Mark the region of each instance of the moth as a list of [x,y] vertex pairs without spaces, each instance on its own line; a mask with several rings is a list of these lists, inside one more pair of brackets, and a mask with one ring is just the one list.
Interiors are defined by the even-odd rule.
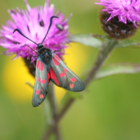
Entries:
[[[14,32],[16,31],[23,36],[37,45],[37,58],[36,65],[35,82],[33,94],[32,103],[33,107],[36,107],[41,104],[44,100],[48,92],[48,86],[50,81],[59,86],[71,91],[75,91],[76,92],[84,90],[84,85],[82,82],[65,64],[53,51],[43,46],[42,44],[43,43],[47,35],[52,24],[52,19],[55,18],[59,18],[56,16],[52,16],[50,19],[50,24],[48,28],[47,32],[42,42],[42,43],[39,44],[36,43],[24,35],[19,29],[15,29]],[[35,49],[34,51],[36,51]]]

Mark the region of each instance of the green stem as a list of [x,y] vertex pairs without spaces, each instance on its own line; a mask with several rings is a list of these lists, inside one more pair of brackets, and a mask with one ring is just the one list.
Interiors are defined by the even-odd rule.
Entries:
[[[53,126],[55,122],[55,126],[54,133],[56,137],[56,140],[61,140],[61,137],[59,127],[57,123],[56,124],[55,120],[57,116],[57,109],[55,95],[54,91],[54,87],[53,83],[50,82],[50,87],[49,85],[50,89],[49,92],[50,90],[50,92],[48,96],[49,96],[49,102],[50,100],[52,114],[53,120],[52,126]],[[47,138],[45,134],[47,134],[45,133],[42,139],[43,140],[47,140],[48,138],[48,136]],[[47,132],[49,130],[45,131]]]
[[85,88],[95,77],[95,76],[101,67],[103,65],[105,61],[111,53],[115,47],[115,45],[119,42],[116,40],[112,40],[108,42],[108,43],[104,45],[100,51],[96,60],[91,70],[88,74],[85,80],[84,81]]

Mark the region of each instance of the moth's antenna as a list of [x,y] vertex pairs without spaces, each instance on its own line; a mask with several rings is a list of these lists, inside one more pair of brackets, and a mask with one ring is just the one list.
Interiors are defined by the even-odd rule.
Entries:
[[[41,43],[41,45],[44,41],[49,31],[52,24],[52,19],[55,18],[59,18],[56,16],[52,16],[50,19],[50,24],[48,28],[47,32],[44,38]],[[37,43],[30,39],[22,33],[19,29],[15,29],[13,32],[13,33],[16,32],[16,31],[27,39],[34,43],[34,44],[39,45]]]
[[48,28],[47,32],[44,38],[41,43],[41,45],[44,41],[49,31],[52,24],[52,19],[55,18],[59,18],[56,16],[52,16],[50,19],[50,24]]
[[27,39],[34,43],[34,44],[39,45],[24,35],[19,29],[15,29],[13,32],[13,33],[16,32],[16,31]]

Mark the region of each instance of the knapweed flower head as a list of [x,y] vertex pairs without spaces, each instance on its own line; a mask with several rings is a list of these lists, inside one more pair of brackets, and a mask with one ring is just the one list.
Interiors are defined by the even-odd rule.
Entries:
[[[122,39],[127,37],[133,34],[134,32],[131,30],[136,30],[137,27],[138,29],[138,25],[140,22],[140,1],[138,0],[97,0],[99,1],[95,4],[102,5],[103,7],[101,14],[101,22],[101,23],[105,22],[105,21],[102,21],[103,17],[106,20],[106,25],[108,21],[109,27],[106,28],[110,28],[112,32],[114,31],[121,30],[121,34],[117,33],[116,36],[119,36],[115,38],[122,38]],[[104,31],[105,30],[104,28],[106,27],[103,27]],[[115,30],[112,29],[115,28]],[[112,36],[111,34],[110,36]]]
[[119,21],[124,23],[127,24],[127,20],[130,20],[128,21],[133,22],[133,23],[137,28],[137,25],[140,21],[140,1],[138,0],[99,0],[100,2],[95,4],[103,5],[104,7],[102,11],[106,12],[110,14],[110,18],[109,16],[108,21],[112,18],[116,16],[118,16]]
[[[43,43],[44,47],[46,47],[52,50],[53,51],[60,57],[63,55],[66,47],[65,44],[69,42],[67,42],[68,30],[68,25],[67,23],[69,18],[65,20],[65,16],[61,13],[60,12],[54,13],[55,12],[54,5],[50,5],[48,0],[46,0],[44,7],[43,6],[31,8],[27,2],[28,1],[24,0],[25,4],[26,4],[27,10],[20,10],[18,7],[17,10],[13,10],[13,9],[8,11],[11,16],[13,20],[9,20],[6,25],[7,26],[2,26],[2,28],[0,31],[0,45],[5,48],[7,48],[6,52],[5,53],[7,54],[12,53],[16,54],[16,57],[20,56],[24,58],[29,59],[33,62],[36,60],[36,52],[31,49],[37,50],[37,45],[32,42],[19,34],[18,32],[13,33],[14,29],[19,29],[22,33],[32,40],[38,44],[41,43],[48,29],[50,22],[50,18],[53,16],[57,16],[60,18],[55,18],[53,21],[52,25],[48,34]],[[60,25],[61,29],[57,27]],[[29,49],[28,45],[29,46],[31,47]]]

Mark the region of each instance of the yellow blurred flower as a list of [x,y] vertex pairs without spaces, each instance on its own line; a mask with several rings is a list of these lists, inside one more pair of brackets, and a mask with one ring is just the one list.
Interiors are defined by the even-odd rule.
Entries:
[[13,99],[17,101],[20,101],[31,100],[33,89],[25,84],[27,83],[25,82],[28,82],[32,84],[33,86],[34,84],[34,78],[33,76],[29,74],[27,67],[25,65],[23,59],[19,57],[18,59],[12,61],[11,59],[8,59],[6,64],[4,68],[3,75],[3,79],[4,85],[6,89],[9,96]]

